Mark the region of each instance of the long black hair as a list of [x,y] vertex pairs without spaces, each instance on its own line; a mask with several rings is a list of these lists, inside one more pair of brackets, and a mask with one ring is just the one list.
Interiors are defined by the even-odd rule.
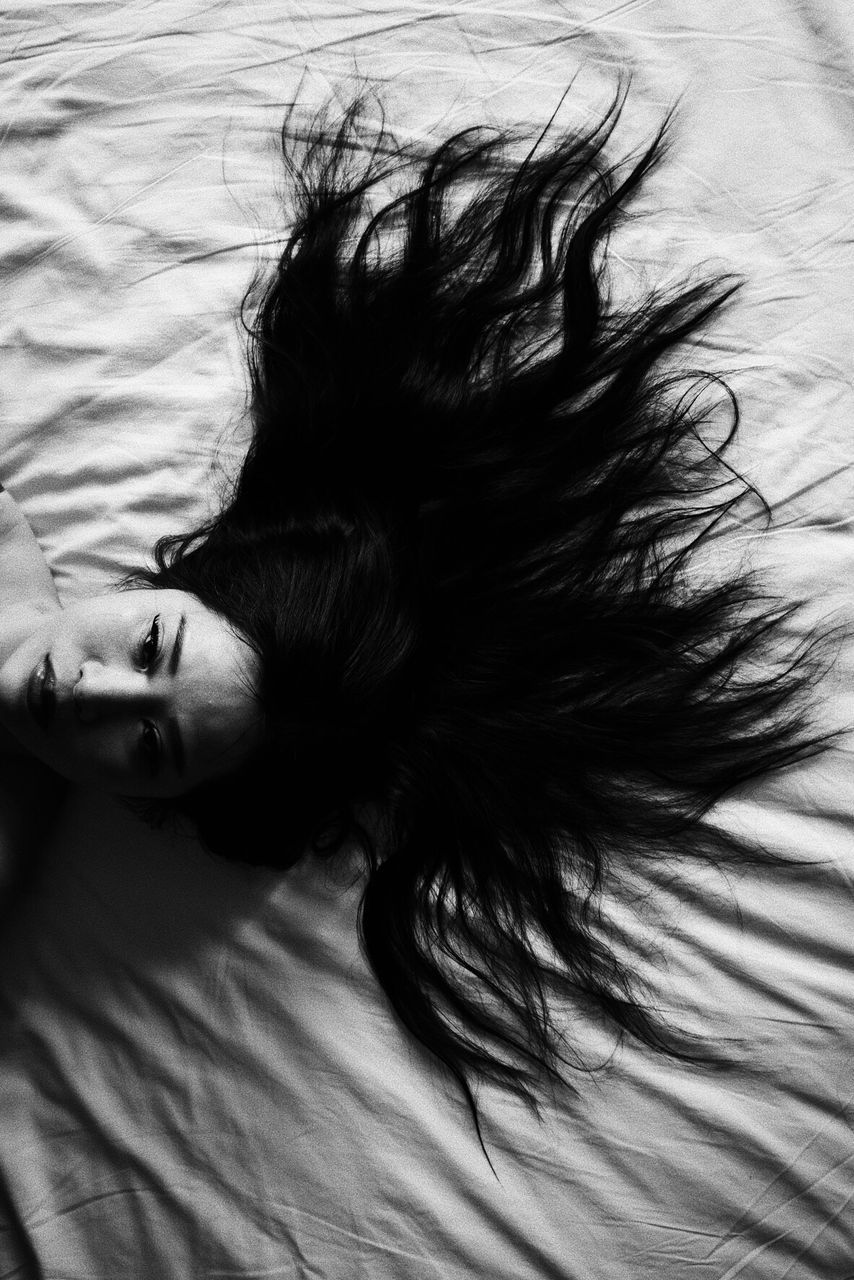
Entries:
[[324,115],[303,131],[294,112],[282,130],[290,226],[276,267],[245,300],[253,437],[242,471],[220,514],[204,528],[160,542],[147,583],[190,591],[229,620],[259,654],[266,744],[238,774],[202,787],[182,800],[208,846],[227,857],[287,868],[308,849],[329,854],[355,842],[366,856],[360,930],[367,958],[400,1019],[454,1074],[466,1092],[483,1077],[534,1097],[538,1081],[573,1064],[573,1045],[554,1020],[555,999],[593,1010],[645,1043],[679,1054],[679,1042],[648,1012],[596,916],[601,884],[635,859],[762,856],[704,820],[715,802],[743,783],[819,749],[804,708],[815,669],[810,649],[786,639],[791,608],[769,601],[746,571],[717,576],[697,559],[728,520],[755,518],[761,500],[725,457],[739,423],[735,397],[719,379],[686,366],[686,341],[706,328],[737,287],[727,278],[698,279],[626,299],[608,256],[608,238],[664,151],[667,123],[633,160],[611,164],[605,153],[625,99],[623,94],[585,131],[529,141],[488,129],[465,130],[429,151],[399,145],[384,126],[369,131],[358,102],[332,127]]

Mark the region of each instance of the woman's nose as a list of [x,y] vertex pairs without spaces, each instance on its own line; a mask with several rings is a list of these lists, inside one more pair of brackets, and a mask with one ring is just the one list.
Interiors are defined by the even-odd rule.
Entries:
[[82,666],[73,690],[74,713],[81,722],[88,723],[120,714],[142,713],[153,708],[157,700],[157,694],[153,689],[147,673],[115,667],[94,662],[87,662]]

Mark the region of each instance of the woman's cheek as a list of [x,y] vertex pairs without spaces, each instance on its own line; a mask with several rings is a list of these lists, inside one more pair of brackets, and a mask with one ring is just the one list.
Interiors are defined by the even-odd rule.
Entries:
[[54,743],[47,763],[70,781],[108,791],[121,791],[123,786],[137,778],[133,765],[132,726],[100,724],[78,726]]

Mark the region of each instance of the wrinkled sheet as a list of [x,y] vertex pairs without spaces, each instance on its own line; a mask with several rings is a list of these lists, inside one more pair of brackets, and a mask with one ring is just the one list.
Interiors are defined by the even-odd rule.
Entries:
[[[651,886],[663,956],[648,976],[659,1005],[727,1050],[733,1065],[723,1073],[678,1066],[627,1046],[571,1093],[546,1099],[540,1118],[494,1089],[480,1093],[488,1165],[458,1094],[393,1020],[358,951],[353,880],[308,863],[282,878],[212,861],[188,840],[149,831],[116,803],[82,792],[71,795],[31,896],[0,942],[0,1277],[168,1280],[293,1277],[299,1280],[570,1280],[843,1280],[854,1275],[852,1144],[854,795],[850,737],[825,756],[730,802],[725,816],[801,862],[790,869],[661,873]],[[852,629],[854,186],[854,11],[842,0],[630,0],[620,3],[346,0],[86,3],[73,0],[8,8],[2,39],[0,477],[26,510],[66,599],[103,587],[140,561],[157,536],[200,519],[240,454],[245,393],[237,303],[278,230],[276,132],[288,101],[346,100],[359,74],[379,83],[399,136],[424,138],[475,122],[543,124],[575,77],[562,117],[569,125],[608,100],[618,73],[632,71],[630,102],[616,142],[629,148],[649,136],[667,107],[681,100],[671,156],[644,193],[646,215],[619,233],[624,270],[670,279],[705,263],[746,276],[744,293],[704,343],[697,360],[728,370],[744,411],[740,463],[771,500],[776,523],[759,553],[781,589]],[[851,642],[846,639],[822,692],[827,722],[853,723]]]

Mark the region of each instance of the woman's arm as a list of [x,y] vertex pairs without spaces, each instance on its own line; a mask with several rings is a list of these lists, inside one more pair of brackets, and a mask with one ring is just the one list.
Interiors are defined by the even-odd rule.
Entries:
[[59,608],[58,597],[49,568],[39,545],[22,512],[9,493],[0,484],[0,611],[9,603],[42,600]]
[[[61,608],[52,577],[42,551],[23,513],[8,492],[0,485],[0,664],[32,626],[34,616]],[[0,740],[0,751],[6,747],[6,740]]]

